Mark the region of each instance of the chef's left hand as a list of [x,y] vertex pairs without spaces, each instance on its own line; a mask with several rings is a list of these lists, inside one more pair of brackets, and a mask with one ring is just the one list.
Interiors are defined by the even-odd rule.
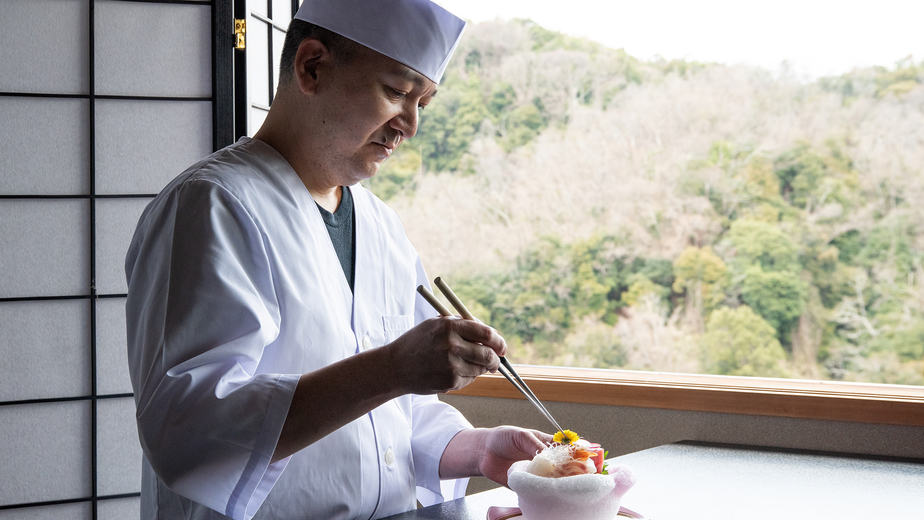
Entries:
[[552,442],[552,436],[538,431],[525,429],[509,426],[502,426],[489,430],[480,466],[482,475],[505,486],[507,485],[507,471],[513,463],[522,460],[530,460],[540,451]]
[[512,464],[520,460],[530,460],[540,451],[552,442],[552,436],[535,430],[529,430],[512,426],[501,426],[493,428],[465,430],[456,435],[447,446],[440,463],[440,478],[456,478],[470,476],[484,476],[505,486],[507,485],[507,471]]

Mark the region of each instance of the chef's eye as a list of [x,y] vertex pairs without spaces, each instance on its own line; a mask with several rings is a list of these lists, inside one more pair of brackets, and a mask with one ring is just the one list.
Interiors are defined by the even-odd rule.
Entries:
[[389,90],[392,97],[396,99],[400,99],[404,97],[406,93],[391,87],[388,87],[388,91]]

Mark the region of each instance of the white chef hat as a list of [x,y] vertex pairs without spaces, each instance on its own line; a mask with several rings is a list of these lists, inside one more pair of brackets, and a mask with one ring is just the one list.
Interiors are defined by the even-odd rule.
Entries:
[[439,82],[460,39],[466,23],[441,7],[428,0],[305,0],[294,18],[319,26],[364,45],[413,69],[435,82]]

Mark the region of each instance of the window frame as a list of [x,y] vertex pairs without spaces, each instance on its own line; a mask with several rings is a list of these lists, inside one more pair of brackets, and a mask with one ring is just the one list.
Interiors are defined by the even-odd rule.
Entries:
[[[723,413],[924,427],[924,388],[898,385],[709,375],[543,366],[517,365],[516,369],[539,398],[545,401]],[[485,374],[466,387],[449,394],[465,396],[526,399],[499,374]]]

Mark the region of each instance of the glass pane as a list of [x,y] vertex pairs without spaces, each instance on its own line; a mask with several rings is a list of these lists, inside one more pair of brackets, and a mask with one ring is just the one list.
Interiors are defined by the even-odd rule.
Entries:
[[0,366],[0,401],[79,396],[90,394],[90,300],[68,300],[60,301],[0,302],[0,356],[4,361]]
[[[33,507],[18,509],[0,510],[0,520],[88,520],[92,520],[92,505],[89,501],[84,503],[78,503],[48,506]],[[131,518],[137,518],[137,515]]]
[[87,194],[89,190],[89,101],[76,99],[51,99],[16,97],[0,97],[0,119],[6,128],[14,128],[18,131],[6,132],[0,142],[0,194],[53,195]]
[[88,202],[79,200],[46,201],[42,200],[0,200],[0,259],[0,297],[51,296],[89,294]]
[[292,0],[272,0],[272,8],[273,6],[272,18],[276,23],[284,27],[288,27],[288,22],[292,19],[293,15],[292,10]]
[[99,501],[97,506],[98,514],[98,520],[114,520],[135,519],[140,518],[140,498],[133,498],[103,500]]
[[0,408],[0,458],[3,462],[4,485],[0,487],[0,505],[79,498],[91,494],[90,475],[90,401],[28,405],[6,406]]
[[141,467],[142,451],[139,442],[135,420],[135,404],[133,398],[121,398],[119,399],[107,399],[98,401],[97,453],[98,457],[98,494],[105,495],[139,492],[141,488]]
[[126,342],[125,298],[102,298],[97,300],[97,326],[96,330],[97,338],[97,393],[101,395],[123,393],[132,393],[132,388],[128,368]]
[[156,194],[172,179],[194,163],[212,152],[212,123],[211,102],[99,100],[97,104],[96,173],[96,188],[98,194]]
[[[525,364],[924,385],[924,104],[924,54],[924,38],[919,37],[924,2],[902,2],[902,16],[873,2],[851,12],[866,37],[849,39],[823,8],[800,13],[799,22],[815,28],[801,38],[772,38],[773,23],[749,24],[750,12],[729,10],[721,21],[705,10],[690,8],[678,26],[666,27],[653,2],[631,4],[656,16],[614,16],[617,2],[598,2],[594,10],[550,8],[551,2],[487,3],[446,0],[447,8],[464,18],[488,20],[469,24],[431,106],[421,112],[419,133],[384,164],[371,184],[396,209],[427,270],[450,280],[462,299],[508,340],[510,361]],[[704,27],[721,25],[750,35],[736,39]],[[868,33],[876,27],[888,28],[889,37],[877,38]],[[415,175],[416,160],[426,173],[456,175]],[[688,37],[676,34],[682,24]]]
[[4,28],[0,33],[0,62],[4,71],[0,76],[0,91],[15,92],[73,94],[88,94],[88,0],[4,0],[3,5]]
[[138,221],[144,209],[151,200],[146,198],[140,199],[103,199],[97,201],[96,212],[96,261],[97,290],[99,294],[124,294],[127,290],[124,267],[125,256]]
[[98,94],[127,95],[143,95],[207,97],[211,95],[211,36],[210,7],[201,5],[162,4],[97,0],[95,5],[96,23],[95,31],[96,45],[96,88]]
[[[265,17],[268,16],[268,9],[270,0],[248,0],[247,5],[253,13],[257,13]],[[249,32],[249,26],[248,29]]]
[[248,19],[247,28],[246,48],[247,56],[248,95],[250,103],[269,106],[269,82],[268,27],[266,23],[252,16]]
[[274,93],[277,86],[278,88],[280,59],[284,45],[284,42],[286,33],[274,27],[273,30],[273,61],[272,72],[274,80]]
[[251,107],[250,111],[249,126],[249,130],[248,135],[253,136],[259,129],[262,125],[269,111],[259,108],[255,107]]

